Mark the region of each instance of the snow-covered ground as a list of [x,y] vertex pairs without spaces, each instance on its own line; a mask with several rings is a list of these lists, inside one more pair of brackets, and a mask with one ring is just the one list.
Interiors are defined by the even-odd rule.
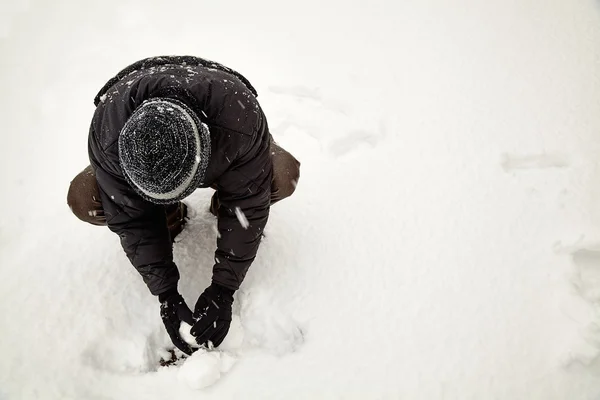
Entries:
[[[595,0],[484,0],[371,1],[311,0],[295,2],[66,1],[33,1],[1,5],[0,118],[2,122],[0,165],[0,399],[186,399],[209,398],[306,399],[310,398],[495,399],[600,399],[600,79],[600,3]],[[116,71],[142,57],[168,54],[188,54],[213,59],[241,71],[256,86],[275,138],[303,162],[297,194],[273,208],[264,243],[235,302],[236,323],[226,351],[199,353],[182,366],[158,368],[158,359],[168,340],[159,317],[158,305],[122,252],[117,236],[106,229],[85,225],[72,216],[64,200],[70,179],[87,164],[87,134],[95,93]],[[190,306],[210,280],[216,221],[207,211],[210,191],[197,191],[189,200],[193,217],[174,250],[182,274],[181,289]]]

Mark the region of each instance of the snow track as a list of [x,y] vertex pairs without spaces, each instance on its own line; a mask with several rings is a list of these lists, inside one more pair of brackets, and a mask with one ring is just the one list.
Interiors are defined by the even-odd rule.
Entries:
[[[3,213],[0,224],[0,399],[163,399],[232,398],[289,399],[319,398],[596,400],[600,395],[600,273],[600,138],[598,62],[600,45],[600,8],[595,1],[449,1],[348,3],[339,1],[206,3],[190,2],[32,2],[7,11],[14,18],[3,25],[0,110],[3,126],[0,165]],[[178,365],[162,369],[157,363],[170,343],[159,318],[159,307],[121,250],[118,237],[106,229],[83,225],[71,215],[65,200],[68,183],[88,163],[86,142],[94,95],[110,76],[135,60],[159,54],[190,54],[217,60],[242,72],[256,86],[274,138],[303,163],[296,194],[273,207],[260,251],[235,299],[233,312],[238,323],[221,348],[200,353]],[[181,274],[180,290],[191,307],[210,280],[216,237],[216,220],[208,211],[211,189],[188,197],[191,220],[173,248]]]

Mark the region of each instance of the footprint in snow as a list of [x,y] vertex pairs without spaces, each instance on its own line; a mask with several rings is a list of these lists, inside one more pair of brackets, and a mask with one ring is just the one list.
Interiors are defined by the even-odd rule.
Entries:
[[505,172],[513,172],[519,170],[544,169],[555,168],[566,168],[571,164],[565,155],[557,153],[549,154],[544,153],[542,154],[519,155],[509,154],[502,154],[501,165]]
[[[592,308],[597,310],[600,305],[600,243],[596,244],[581,244],[582,237],[575,245],[569,246],[564,246],[559,243],[554,246],[556,253],[570,255],[574,268],[574,273],[571,282],[577,294],[592,306]],[[600,315],[596,311],[595,320],[581,332],[586,343],[571,351],[565,362],[565,367],[582,367],[596,374],[600,373]],[[571,317],[574,321],[579,322],[577,318]]]
[[574,283],[579,294],[588,301],[600,304],[600,245],[596,246],[588,246],[572,250],[571,253],[572,261],[576,268],[576,278]]
[[336,157],[342,157],[361,147],[365,146],[368,148],[374,148],[378,143],[380,139],[380,135],[364,130],[356,130],[346,135],[331,142],[328,147],[331,154]]

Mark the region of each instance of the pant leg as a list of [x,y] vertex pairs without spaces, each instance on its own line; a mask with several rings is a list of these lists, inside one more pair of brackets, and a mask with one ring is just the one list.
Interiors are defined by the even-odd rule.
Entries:
[[294,192],[298,183],[300,175],[300,162],[292,155],[276,143],[271,135],[271,156],[273,168],[273,178],[271,188],[271,204],[273,204],[292,195]]
[[182,202],[177,203],[165,206],[168,227],[172,240],[181,233],[185,226],[187,221],[187,208],[186,204]]
[[[77,218],[93,225],[102,226],[106,226],[106,220],[100,197],[96,178],[91,166],[88,166],[75,177],[71,183],[69,189],[67,196],[67,202],[70,208]],[[187,207],[181,202],[174,204],[165,206],[165,210],[167,215],[167,222],[172,238],[175,238],[183,229],[187,215]]]
[[91,166],[88,166],[75,177],[71,182],[67,196],[67,203],[75,216],[81,220],[93,225],[106,226],[106,220],[101,202],[96,178]]

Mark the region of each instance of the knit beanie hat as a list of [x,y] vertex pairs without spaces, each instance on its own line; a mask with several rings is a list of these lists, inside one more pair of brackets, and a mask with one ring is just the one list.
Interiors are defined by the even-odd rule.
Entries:
[[166,204],[175,203],[188,196],[198,187],[202,185],[210,156],[210,137],[208,128],[188,106],[177,100],[165,98],[154,98],[144,102],[135,110],[122,129],[118,141],[120,165],[128,182],[140,196],[149,201],[158,204]]

